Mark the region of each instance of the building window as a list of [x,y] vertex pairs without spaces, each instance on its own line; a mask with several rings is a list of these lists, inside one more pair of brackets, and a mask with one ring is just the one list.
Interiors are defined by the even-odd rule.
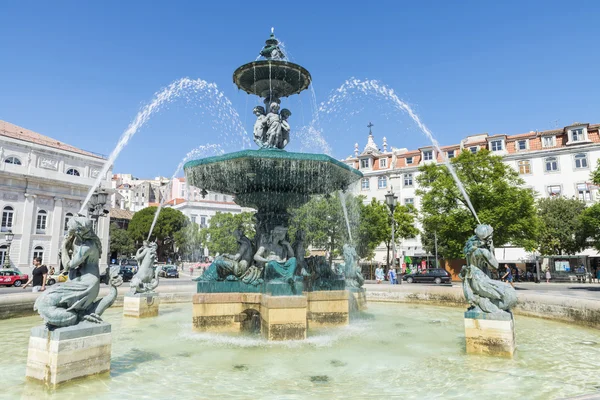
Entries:
[[379,159],[379,167],[382,168],[387,168],[387,158],[383,158]]
[[470,152],[474,154],[478,151],[478,147],[476,146],[472,146],[474,147],[470,147],[469,150],[472,151]]
[[370,168],[370,159],[366,158],[368,159],[361,159],[360,161],[361,165],[361,169]]
[[555,136],[546,136],[542,137],[542,147],[546,148],[555,146]]
[[558,161],[557,157],[548,157],[544,159],[545,167],[545,171],[548,172],[554,172],[558,171],[559,167],[558,165]]
[[426,161],[433,160],[433,152],[431,151],[423,151],[423,160]]
[[518,151],[522,151],[527,150],[527,146],[528,142],[527,140],[521,140],[517,141],[517,146],[516,146]]
[[549,196],[560,196],[561,194],[561,186],[559,185],[552,185],[547,187],[548,192]]
[[503,145],[502,140],[493,140],[495,141],[491,141],[491,149],[493,152],[502,151],[503,149]]
[[5,232],[12,229],[13,225],[14,215],[14,211],[13,207],[9,206],[5,206],[3,210],[2,215],[1,226],[0,231]]
[[455,150],[451,150],[447,151],[447,158],[450,159],[455,157]]
[[206,227],[207,225],[207,220],[208,220],[207,216],[200,216],[200,226],[202,227]]
[[22,165],[21,161],[17,157],[11,156],[12,157],[7,157],[4,162],[8,164],[21,165]]
[[382,176],[378,178],[378,187],[379,189],[383,189],[387,187],[387,178],[386,176]]
[[413,162],[413,157],[407,157],[406,160],[406,164],[412,164]]
[[361,180],[361,189],[364,190],[368,190],[369,188],[369,179],[367,178],[365,178]]
[[412,173],[408,173],[404,174],[404,187],[413,186],[413,177]]
[[196,220],[197,216],[192,214],[191,217],[191,221],[192,223],[196,223]]
[[577,184],[578,198],[582,201],[589,202],[592,200],[591,197],[591,193],[586,183],[580,183],[582,184]]
[[65,232],[68,231],[68,224],[70,220],[73,216],[73,214],[72,213],[68,213],[65,215],[64,226],[64,230]]
[[584,132],[582,128],[578,128],[580,129],[575,129],[571,130],[571,141],[574,142],[579,142],[584,140]]
[[40,257],[42,259],[42,263],[43,263],[44,253],[44,248],[41,246],[37,246],[34,248],[33,257],[34,258]]
[[46,229],[47,217],[47,212],[44,210],[39,210],[37,215],[36,228],[36,233],[39,234],[44,234]]
[[73,168],[71,168],[66,171],[67,176],[68,175],[76,176],[80,176],[80,175],[79,171]]
[[575,168],[578,169],[583,169],[588,168],[587,154],[583,153],[581,153],[575,155]]
[[8,247],[7,245],[4,245],[0,246],[0,266],[4,266],[5,261],[8,251]]
[[404,200],[404,204],[407,205],[414,205],[414,198],[405,198]]
[[531,174],[531,165],[530,160],[522,160],[518,161],[519,174]]

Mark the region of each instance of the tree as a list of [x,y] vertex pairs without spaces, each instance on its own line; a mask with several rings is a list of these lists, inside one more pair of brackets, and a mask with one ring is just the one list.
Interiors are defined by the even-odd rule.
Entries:
[[200,240],[205,243],[210,253],[214,255],[218,253],[221,254],[234,254],[239,247],[233,234],[234,230],[241,228],[246,236],[251,239],[255,237],[255,228],[254,213],[244,212],[237,214],[217,212],[210,220],[209,227],[200,231]]
[[598,160],[596,169],[591,172],[590,177],[591,181],[596,185],[600,185],[600,160]]
[[129,235],[128,231],[120,228],[116,223],[112,223],[109,229],[109,233],[110,241],[108,254],[116,254],[117,259],[118,258],[131,256],[135,251],[135,249],[133,241]]
[[391,229],[389,221],[389,210],[387,206],[378,201],[373,197],[371,202],[365,205],[361,204],[359,231],[359,238],[356,249],[359,257],[369,259],[373,257],[375,248],[385,241]]
[[589,207],[584,210],[581,215],[582,234],[586,239],[586,243],[591,243],[594,248],[598,251],[600,251],[600,203],[597,203]]
[[[458,157],[451,159],[451,163],[482,223],[490,224],[494,229],[494,243],[497,248],[509,243],[530,250],[535,249],[539,223],[536,212],[533,190],[523,187],[524,182],[510,166],[504,164],[501,157],[492,155],[486,150],[480,150],[474,154],[469,151],[463,151]],[[416,193],[421,196],[421,214],[423,229],[422,242],[426,250],[433,251],[435,233],[438,239],[438,253],[445,258],[463,258],[462,250],[466,241],[472,234],[477,221],[469,209],[468,204],[445,165],[428,164],[421,167],[417,180],[421,188]]]
[[[396,242],[403,239],[412,238],[416,237],[419,234],[419,230],[414,226],[417,215],[416,209],[411,205],[399,205],[395,208],[393,217],[394,219],[394,238]],[[384,242],[386,244],[387,252],[387,258],[386,260],[388,268],[390,264],[390,259],[389,255],[392,248],[392,231],[391,224],[392,226],[391,214],[388,218],[388,222]],[[388,208],[385,204],[384,207]]]
[[582,216],[587,215],[588,232],[594,219],[594,209],[591,213],[584,214],[586,206],[584,202],[576,199],[570,199],[560,196],[552,198],[543,198],[538,201],[540,223],[541,221],[539,240],[539,251],[544,255],[553,255],[574,254],[580,251],[586,247],[586,233]]
[[[165,260],[166,258],[174,256],[174,246],[178,246],[176,234],[186,227],[190,222],[188,218],[180,211],[172,208],[162,208],[151,236],[151,240],[155,240],[158,246],[157,251],[158,260]],[[157,207],[147,207],[135,213],[129,225],[128,230],[130,236],[139,248],[142,244],[143,240],[147,239]],[[177,235],[180,241],[181,235]]]
[[199,225],[195,223],[190,223],[181,230],[180,232],[175,232],[174,237],[176,244],[177,242],[178,253],[184,261],[199,261],[204,254],[203,237]]

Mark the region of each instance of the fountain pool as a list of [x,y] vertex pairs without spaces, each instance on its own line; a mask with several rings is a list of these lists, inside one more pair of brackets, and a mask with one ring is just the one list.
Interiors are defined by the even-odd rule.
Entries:
[[556,322],[520,317],[516,326],[519,348],[513,360],[465,354],[465,345],[462,309],[416,305],[371,303],[363,319],[355,320],[348,326],[312,333],[308,339],[299,341],[270,342],[256,336],[192,333],[190,318],[191,304],[161,305],[160,316],[150,319],[124,319],[120,309],[110,309],[102,316],[113,325],[112,359],[110,375],[92,377],[67,383],[54,390],[45,389],[43,385],[24,380],[30,327],[39,323],[39,316],[3,320],[0,341],[4,344],[0,364],[3,375],[2,395],[8,398],[62,399],[79,398],[110,399],[189,399],[240,398],[283,399],[379,398],[428,399],[496,399],[501,392],[503,398],[552,399],[599,391],[600,387],[600,332]]

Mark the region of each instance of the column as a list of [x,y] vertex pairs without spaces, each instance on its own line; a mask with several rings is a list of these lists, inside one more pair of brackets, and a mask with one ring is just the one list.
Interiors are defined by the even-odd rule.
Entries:
[[102,216],[98,219],[98,235],[101,241],[102,245],[102,253],[99,262],[99,267],[101,272],[108,267],[107,261],[110,256],[109,235],[110,219],[108,215]]
[[22,268],[26,268],[31,266],[31,259],[32,255],[30,251],[31,245],[31,236],[34,231],[36,222],[35,201],[36,195],[25,193],[25,203],[22,216],[20,218],[21,222],[21,231],[22,233],[20,247],[20,253],[15,261],[18,262],[18,266]]
[[58,254],[60,247],[60,239],[64,232],[63,200],[62,198],[54,197],[54,207],[52,215],[51,238],[47,261],[48,266],[54,266],[58,269],[59,263],[58,258]]

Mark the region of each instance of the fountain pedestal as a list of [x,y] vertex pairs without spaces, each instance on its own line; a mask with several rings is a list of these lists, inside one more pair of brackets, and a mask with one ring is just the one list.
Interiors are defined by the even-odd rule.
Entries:
[[307,312],[308,302],[306,296],[270,296],[263,293],[260,305],[261,327],[261,333],[264,338],[268,340],[302,340],[306,338],[307,324]]
[[308,303],[308,310],[307,317],[308,329],[315,329],[327,327],[342,326],[349,324],[349,292],[346,290],[334,290],[332,291],[316,291],[307,293]]
[[74,379],[102,373],[110,371],[111,353],[111,325],[107,323],[98,324],[83,322],[77,325],[49,331],[46,326],[39,326],[32,328],[30,337],[27,362],[26,376],[52,386]]
[[350,293],[349,302],[350,312],[358,312],[366,310],[367,308],[366,289],[361,287],[362,288],[350,288],[348,289]]
[[489,314],[470,311],[466,311],[464,320],[465,324],[466,349],[467,353],[476,354],[485,354],[495,356],[508,357],[512,357],[516,348],[516,341],[514,327],[514,319],[512,314],[506,313],[502,315]]
[[193,314],[192,321],[194,330],[202,332],[240,332],[244,325],[245,320],[249,315],[260,311],[261,293],[233,293],[198,293],[193,296]]
[[159,293],[151,292],[149,293],[140,293],[132,295],[130,294],[124,296],[123,313],[124,317],[129,317],[142,318],[159,316]]

